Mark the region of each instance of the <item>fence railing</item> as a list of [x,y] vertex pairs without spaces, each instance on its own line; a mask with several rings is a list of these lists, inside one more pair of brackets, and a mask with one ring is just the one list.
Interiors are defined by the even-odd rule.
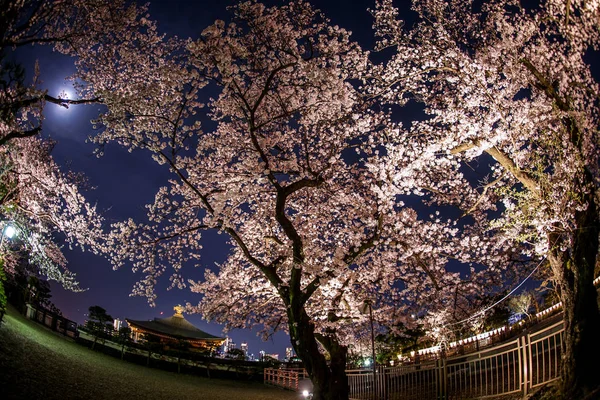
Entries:
[[308,375],[305,369],[301,368],[264,368],[264,383],[275,386],[296,391],[299,391],[299,384],[303,379],[308,379]]
[[350,392],[350,398],[363,400],[380,399],[394,400],[399,399],[415,400],[428,399],[463,399],[492,397],[511,394],[527,394],[530,390],[559,378],[560,370],[561,347],[564,334],[563,322],[559,321],[538,331],[525,334],[515,339],[481,351],[413,365],[393,367],[381,367],[376,370],[347,370]]
[[28,318],[39,323],[43,324],[49,328],[71,338],[75,338],[78,336],[77,323],[42,307],[27,303],[25,314]]

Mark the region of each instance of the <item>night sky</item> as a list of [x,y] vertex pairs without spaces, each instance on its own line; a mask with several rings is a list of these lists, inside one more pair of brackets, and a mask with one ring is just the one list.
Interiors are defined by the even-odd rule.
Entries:
[[[89,121],[96,116],[101,105],[73,106],[68,110],[49,103],[45,108],[44,135],[57,141],[53,156],[58,164],[77,172],[84,172],[93,188],[85,194],[89,202],[96,204],[108,223],[131,217],[139,220],[145,216],[144,205],[152,202],[157,190],[170,176],[166,168],[156,165],[148,153],[141,151],[130,154],[116,145],[106,146],[103,158],[93,156],[94,144],[87,143],[86,138],[94,132]],[[64,248],[70,269],[77,274],[81,287],[89,289],[81,293],[67,292],[57,284],[52,285],[52,300],[67,318],[83,323],[89,306],[98,305],[106,309],[109,314],[120,319],[130,318],[139,320],[168,317],[174,313],[173,306],[187,302],[197,303],[199,295],[192,293],[188,289],[167,291],[168,278],[157,284],[156,308],[150,307],[145,298],[128,296],[134,284],[140,277],[126,267],[114,272],[106,260],[91,254]],[[150,16],[159,22],[160,31],[169,35],[194,38],[216,19],[228,19],[227,7],[236,1],[163,0],[150,2]],[[374,7],[374,1],[321,0],[310,2],[321,9],[332,22],[353,32],[353,38],[366,48],[373,48],[372,19],[366,8]],[[40,61],[42,87],[55,96],[65,89],[69,93],[70,85],[63,79],[74,71],[72,60],[53,52],[50,47],[32,47],[20,50],[16,55],[31,76],[35,58]],[[207,232],[204,236],[202,260],[199,268],[188,267],[182,271],[185,278],[200,279],[205,268],[214,267],[214,263],[223,261],[228,250],[225,235]],[[248,342],[249,352],[257,355],[262,348],[268,353],[279,353],[282,359],[290,343],[287,334],[279,333],[270,341],[264,342],[252,331],[237,330],[227,333],[237,344]],[[187,319],[201,329],[215,335],[222,335],[222,326],[205,322],[199,315],[186,315]],[[408,10],[409,1],[396,1],[396,5]],[[281,4],[281,2],[269,2],[266,4]]]

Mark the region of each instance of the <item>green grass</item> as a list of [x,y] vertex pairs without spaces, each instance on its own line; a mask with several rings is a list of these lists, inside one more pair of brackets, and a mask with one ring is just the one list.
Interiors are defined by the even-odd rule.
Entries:
[[4,400],[13,399],[59,399],[63,400],[78,399],[149,399],[258,400],[300,399],[300,394],[270,387],[257,383],[215,379],[170,373],[133,364],[90,350],[19,315],[13,308],[9,308],[0,329],[0,398]]

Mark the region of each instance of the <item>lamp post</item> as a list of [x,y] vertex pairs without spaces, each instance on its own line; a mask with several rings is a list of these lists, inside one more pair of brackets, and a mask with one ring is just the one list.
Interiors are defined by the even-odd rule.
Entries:
[[365,300],[361,308],[361,313],[366,314],[368,307],[369,314],[371,334],[371,344],[373,367],[373,398],[378,400],[377,383],[377,378],[376,373],[377,367],[375,351],[374,329],[372,305],[370,300]]
[[[4,239],[5,235],[8,239],[12,239],[16,233],[16,229],[11,225],[6,225],[2,230],[0,234],[0,269],[3,269],[4,260],[3,249]],[[6,311],[6,304],[0,307],[0,323],[2,322],[4,315]],[[0,288],[4,294],[4,289],[2,280],[0,278]]]

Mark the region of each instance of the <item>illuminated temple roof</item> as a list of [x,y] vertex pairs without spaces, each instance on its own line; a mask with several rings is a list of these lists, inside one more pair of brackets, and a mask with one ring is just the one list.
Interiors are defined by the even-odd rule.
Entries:
[[154,320],[146,321],[125,319],[132,328],[157,334],[171,337],[192,340],[217,341],[222,341],[225,339],[223,338],[211,335],[199,329],[185,319],[182,314],[182,307],[175,307],[176,313],[172,316],[164,319],[154,318]]

